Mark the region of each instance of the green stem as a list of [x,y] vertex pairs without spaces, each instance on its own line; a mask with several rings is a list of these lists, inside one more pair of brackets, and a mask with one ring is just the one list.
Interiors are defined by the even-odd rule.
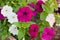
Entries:
[[3,25],[6,25],[6,19],[7,21],[6,17],[3,23]]
[[1,19],[0,21],[0,26],[1,24]]

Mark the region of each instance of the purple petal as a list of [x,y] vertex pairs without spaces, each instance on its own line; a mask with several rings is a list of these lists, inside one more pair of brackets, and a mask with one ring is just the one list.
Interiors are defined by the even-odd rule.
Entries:
[[29,4],[28,5],[33,8],[34,8],[35,4],[32,2]]
[[33,11],[33,16],[36,16],[36,11]]
[[4,20],[4,17],[1,13],[1,11],[2,7],[0,7],[0,20]]

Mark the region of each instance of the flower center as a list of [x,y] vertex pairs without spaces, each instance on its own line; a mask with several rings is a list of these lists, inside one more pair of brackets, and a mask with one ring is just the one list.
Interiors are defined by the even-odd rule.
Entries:
[[50,35],[49,31],[48,33],[47,31],[47,35]]
[[40,8],[43,8],[41,6],[40,4]]
[[6,11],[7,13],[7,10]]
[[37,31],[36,30],[36,28],[34,28],[33,32]]
[[17,27],[13,28],[16,29],[16,28]]
[[27,15],[26,11],[25,13],[24,11],[24,15]]
[[11,18],[16,18],[14,16]]

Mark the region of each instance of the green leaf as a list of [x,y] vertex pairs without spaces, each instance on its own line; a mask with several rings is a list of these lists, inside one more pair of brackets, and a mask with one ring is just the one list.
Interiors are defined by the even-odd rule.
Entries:
[[[6,37],[10,35],[8,28],[9,30],[9,25],[8,27],[9,23],[6,23],[6,25],[1,24],[0,27],[0,35],[2,38],[2,40],[5,40]],[[1,22],[2,24],[2,21]]]
[[9,35],[10,37],[10,33],[3,34],[2,32],[1,38],[2,36],[2,40],[5,40]]
[[59,24],[60,24],[60,16],[59,18],[60,15],[58,14],[54,16],[56,17],[56,23]]
[[21,40],[25,35],[25,31],[22,27],[20,30],[19,28],[18,36],[18,40]]
[[1,6],[4,6],[6,4],[2,3]]
[[5,40],[8,35],[2,35],[2,40]]
[[54,4],[55,9],[58,9],[58,5],[56,0],[54,1],[55,5]]
[[30,24],[33,24],[35,22],[15,22],[14,24],[19,28],[23,27],[24,28],[29,28]]
[[19,28],[23,27],[22,26],[20,22],[15,22],[14,24]]
[[32,2],[36,3],[36,0],[31,1],[33,0],[27,0],[27,2]]
[[49,0],[44,4],[46,5],[42,5],[43,10],[48,13],[50,13],[54,12],[54,9],[58,9],[58,6],[56,0]]
[[49,23],[47,21],[43,20],[42,23],[43,26],[44,24],[44,27],[50,27]]
[[28,22],[26,23],[25,24],[26,28],[29,28],[31,24],[36,24],[33,22]]
[[45,20],[48,14],[49,13],[43,12],[40,14],[40,19],[43,20]]
[[58,7],[57,1],[55,0],[48,0],[48,1],[51,5],[53,3],[52,7],[51,8],[57,9]]
[[39,33],[38,36],[41,37],[39,35],[41,35],[43,31],[46,26],[44,26],[41,22],[39,29]]
[[1,19],[0,22],[0,27],[2,24],[1,23]]
[[21,2],[23,6],[24,5],[28,5],[27,4],[26,0],[25,0]]
[[43,32],[44,28],[44,26],[40,26],[39,31],[41,34]]
[[51,10],[54,12],[54,9],[58,9],[58,6],[56,1],[54,0],[55,1],[52,0],[51,4],[50,5]]
[[50,6],[47,6],[50,4],[45,4],[47,5],[42,5],[43,11],[48,12],[46,13],[51,13],[52,12]]

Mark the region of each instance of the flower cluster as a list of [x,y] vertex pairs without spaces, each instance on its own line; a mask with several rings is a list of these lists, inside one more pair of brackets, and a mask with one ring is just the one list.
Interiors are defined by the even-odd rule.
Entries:
[[[11,23],[11,24],[15,22],[18,22],[17,15],[17,14],[13,12],[13,8],[10,6],[7,5],[5,6],[1,9],[1,15],[0,15],[2,18],[0,19],[4,19],[5,18],[6,19],[7,18],[9,23]],[[12,25],[9,30],[11,34],[12,32],[13,35],[18,34],[18,29],[17,31],[16,26]]]
[[[40,36],[42,40],[52,40],[54,38],[55,35],[55,30],[53,26],[56,21],[56,25],[58,25],[59,22],[58,22],[58,19],[57,18],[58,16],[57,15],[59,15],[59,14],[54,14],[54,9],[57,8],[57,6],[55,7],[55,5],[57,5],[57,3],[55,3],[56,1],[54,0],[54,2],[51,0],[51,1],[48,1],[48,0],[37,0],[33,2],[29,2],[27,1],[25,4],[21,2],[20,6],[22,7],[18,8],[18,10],[15,12],[15,10],[14,9],[17,4],[13,6],[5,5],[3,7],[0,7],[0,22],[2,26],[0,26],[4,29],[6,28],[7,29],[7,33],[11,34],[12,36],[14,36],[15,38],[19,40],[25,40],[26,39],[26,40],[30,40],[31,39],[31,40],[35,40],[36,38],[37,40],[40,39]],[[13,0],[12,3],[15,4]],[[2,36],[3,34],[1,34]],[[49,6],[52,5],[52,6]],[[52,2],[50,3],[50,2]],[[53,3],[51,4],[51,3]],[[34,2],[35,2],[35,3]],[[55,3],[55,4],[54,4]],[[19,7],[19,6],[18,6]],[[59,17],[60,18],[60,17]],[[4,28],[3,27],[4,27]],[[7,35],[8,35],[8,34]]]

